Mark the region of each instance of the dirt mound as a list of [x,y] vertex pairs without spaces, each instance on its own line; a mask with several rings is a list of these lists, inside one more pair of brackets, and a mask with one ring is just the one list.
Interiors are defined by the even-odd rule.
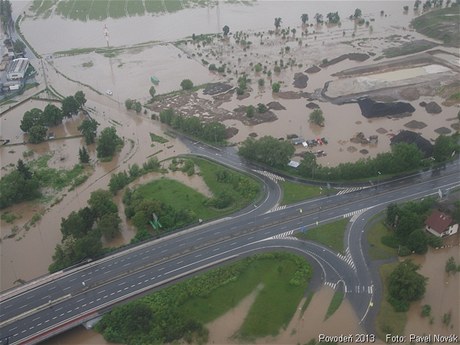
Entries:
[[388,131],[384,128],[378,128],[376,131],[377,133],[382,134],[386,134]]
[[306,107],[310,109],[317,109],[321,107],[317,104],[313,102],[310,102],[306,104]]
[[317,73],[322,70],[320,69],[322,68],[317,67],[319,66],[314,65],[310,67],[303,72],[308,73]]
[[362,115],[367,118],[379,117],[386,116],[392,116],[407,113],[412,113],[416,110],[410,103],[400,102],[377,102],[371,99],[367,98],[362,99],[358,100]]
[[294,87],[303,89],[303,88],[307,87],[308,82],[309,78],[308,76],[302,73],[295,73],[294,77],[294,81],[293,83]]
[[226,92],[233,88],[233,86],[229,84],[223,83],[211,83],[213,84],[209,84],[203,91],[203,94],[208,95],[215,95],[221,93]]
[[276,94],[278,98],[285,99],[299,99],[306,96],[303,93],[299,92],[290,91],[286,91],[284,92],[280,92]]
[[414,120],[411,121],[403,125],[406,127],[412,129],[422,129],[428,126],[423,122],[418,121]]
[[274,113],[270,110],[260,113],[256,111],[253,117],[250,118],[246,116],[246,114],[247,106],[239,106],[233,110],[233,114],[235,115],[234,119],[235,118],[239,120],[245,124],[250,126],[259,124],[267,122],[272,122],[277,120],[278,118],[275,113]]
[[354,61],[362,62],[366,60],[370,57],[368,54],[360,53],[350,53],[348,54],[344,54],[329,61],[324,62],[319,66],[322,67],[326,67],[340,62],[347,59]]
[[452,132],[449,128],[445,127],[441,127],[434,130],[434,131],[439,134],[442,135],[446,135],[451,133]]
[[398,143],[403,142],[411,144],[415,144],[419,149],[426,157],[430,157],[433,152],[433,146],[430,141],[424,138],[419,134],[415,132],[406,130],[403,130],[391,139],[391,144],[395,144]]
[[405,100],[412,101],[416,100],[420,97],[420,93],[418,89],[417,88],[409,87],[411,88],[406,88],[400,91],[400,96]]
[[254,138],[258,136],[259,135],[255,132],[252,132],[248,134],[249,137],[253,137]]
[[286,110],[286,108],[278,102],[274,101],[270,102],[267,105],[268,108],[274,110]]
[[366,149],[361,149],[359,152],[364,155],[369,153],[370,152]]
[[239,131],[237,128],[233,127],[227,127],[226,130],[226,138],[228,139],[236,135]]
[[433,101],[428,103],[427,103],[425,107],[426,111],[431,114],[438,114],[442,112],[442,108],[435,102]]

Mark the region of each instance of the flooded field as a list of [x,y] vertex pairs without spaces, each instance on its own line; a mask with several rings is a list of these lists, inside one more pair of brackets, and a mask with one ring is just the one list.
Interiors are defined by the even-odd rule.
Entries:
[[[458,234],[451,237],[452,247],[435,250],[431,249],[423,258],[415,258],[415,262],[421,265],[420,274],[429,277],[425,295],[422,300],[412,305],[408,313],[408,322],[406,326],[406,334],[412,333],[420,335],[427,334],[440,334],[444,335],[459,334],[460,330],[460,306],[458,302],[460,299],[460,273],[448,275],[445,271],[445,266],[449,257],[453,257],[456,263],[460,262],[459,238]],[[426,317],[421,317],[421,311],[423,305],[431,305],[431,311],[430,316]],[[450,315],[450,320],[448,323],[442,322],[446,315]]]
[[[64,97],[81,90],[85,93],[90,114],[100,125],[99,129],[114,125],[125,146],[112,162],[102,163],[96,157],[94,144],[89,146],[92,171],[87,181],[72,191],[63,191],[54,197],[61,200],[51,208],[51,201],[19,204],[4,210],[22,216],[11,224],[1,222],[1,291],[10,288],[19,280],[30,280],[47,272],[55,246],[61,240],[60,227],[61,218],[84,206],[92,191],[107,187],[111,173],[127,170],[134,163],[141,164],[153,155],[160,160],[188,151],[180,141],[164,134],[167,128],[150,118],[153,113],[150,109],[140,114],[125,109],[124,101],[130,97],[145,103],[150,99],[151,76],[158,77],[157,95],[178,90],[183,79],[191,79],[195,85],[218,81],[225,82],[235,87],[240,76],[244,73],[251,79],[248,95],[242,98],[233,93],[220,100],[204,95],[201,90],[196,93],[197,99],[210,101],[202,110],[190,115],[210,118],[222,114],[217,120],[239,131],[229,141],[237,144],[253,133],[258,136],[269,135],[282,139],[293,133],[306,139],[325,137],[329,143],[313,150],[324,150],[327,156],[318,158],[319,164],[331,166],[375,155],[389,150],[391,137],[402,129],[409,129],[411,120],[417,120],[426,126],[414,130],[433,141],[442,127],[454,131],[459,104],[446,106],[435,90],[425,86],[417,89],[411,103],[416,110],[410,117],[365,119],[357,104],[334,105],[317,96],[326,83],[330,81],[329,96],[384,87],[411,84],[414,78],[421,78],[429,84],[430,79],[441,76],[458,77],[458,71],[434,64],[339,80],[333,75],[347,69],[376,63],[375,59],[382,58],[382,50],[425,37],[409,29],[410,20],[416,15],[412,9],[413,1],[264,1],[229,3],[218,1],[216,6],[189,8],[166,14],[154,13],[115,19],[81,21],[65,19],[55,12],[44,18],[35,18],[26,1],[14,1],[14,14],[26,14],[21,23],[21,30],[34,49],[43,56],[43,67],[38,59],[31,60],[38,73],[39,89],[26,91],[25,98],[44,86],[45,80]],[[19,159],[34,159],[48,152],[54,153],[49,166],[70,169],[78,160],[78,151],[84,140],[78,137],[48,141],[38,145],[23,144],[25,137],[19,127],[23,113],[35,107],[42,109],[47,105],[44,101],[29,100],[10,111],[0,107],[0,139],[10,139],[15,146],[0,147],[0,162],[3,174]],[[333,292],[325,288],[318,291],[302,319],[296,314],[287,329],[276,338],[262,339],[259,343],[291,344],[305,342],[317,336],[318,330],[339,334],[360,331],[348,301],[325,323],[315,313],[324,311]],[[433,325],[419,317],[418,306],[414,306],[407,329],[422,330],[428,328],[441,332],[440,317],[448,312],[449,300],[439,294],[441,285],[448,289],[447,295],[458,300],[458,279],[439,275],[446,257],[437,253],[429,253],[434,266],[423,266],[422,270],[433,273],[429,290],[422,304],[431,304],[435,313]],[[249,126],[234,114],[237,107],[266,103],[278,101],[286,109],[274,110],[277,120]],[[222,343],[233,334],[251,301],[247,301],[211,325],[211,342]],[[100,335],[78,328],[48,342],[48,344],[106,344]],[[214,38],[210,44],[177,42],[193,35],[221,33],[224,25],[230,26],[231,39],[225,40]],[[75,117],[52,129],[57,139],[78,135],[77,127],[84,117]],[[348,59],[321,67],[317,73],[306,73],[310,67],[349,53],[367,54],[368,58],[363,62]],[[314,13],[325,13],[339,11],[341,26],[314,25]],[[81,54],[71,49],[105,47],[107,42],[103,32],[107,26],[110,47],[123,47],[111,56],[93,52]],[[307,122],[311,110],[305,106],[311,101],[316,103],[324,113],[325,127],[318,127]],[[122,215],[123,232],[106,246],[117,246],[127,243],[135,235],[134,230]],[[210,193],[201,179],[176,173],[169,176],[193,187],[204,194]],[[365,136],[378,135],[378,144],[355,144],[350,141],[359,131]],[[458,67],[458,52],[445,47],[438,57]],[[369,25],[357,25],[347,18],[359,7]],[[430,114],[420,105],[421,101],[442,104],[441,114]],[[274,17],[282,17],[282,29],[289,28],[284,36],[272,34]],[[296,88],[293,83],[296,72],[308,75],[308,84],[302,88]],[[28,230],[23,227],[37,212],[42,214],[41,220]],[[151,143],[150,132],[169,139],[165,144]],[[212,63],[225,66],[224,73],[210,72],[207,66]],[[247,46],[235,41],[235,34],[244,31]],[[281,82],[281,94],[273,94],[270,85],[275,82]],[[309,25],[301,26],[301,13],[309,13]],[[158,175],[141,177],[137,184],[156,179]],[[123,216],[123,207],[120,194],[115,199]],[[17,237],[7,238],[15,226],[19,229]],[[459,311],[452,310],[452,320],[458,323]],[[254,70],[257,63],[266,69],[258,72]],[[284,66],[278,73],[274,70],[282,61]],[[258,79],[264,79],[264,86],[258,86]],[[406,14],[402,9],[406,4],[410,9]],[[183,110],[191,109],[191,104],[186,103]],[[304,152],[304,148],[297,147],[297,154]],[[389,95],[398,100],[400,94]]]

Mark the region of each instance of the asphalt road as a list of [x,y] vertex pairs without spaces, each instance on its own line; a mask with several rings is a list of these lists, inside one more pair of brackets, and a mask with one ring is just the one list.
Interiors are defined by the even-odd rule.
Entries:
[[[270,211],[276,207],[280,197],[280,190],[275,176],[263,172],[258,176],[263,181],[266,195],[260,202],[225,219],[207,224],[123,251],[102,259],[65,272],[59,272],[35,284],[29,289],[18,290],[0,295],[0,320],[1,344],[6,344],[8,338],[10,344],[28,344],[35,343],[99,315],[114,305],[161,287],[197,272],[262,250],[287,249],[306,255],[318,270],[324,283],[334,288],[343,288],[365,329],[370,326],[366,319],[373,301],[380,297],[379,287],[374,283],[363,253],[362,242],[363,229],[370,217],[384,209],[388,203],[420,198],[444,189],[459,185],[458,161],[440,171],[423,173],[351,193],[327,196],[299,203],[277,211]],[[292,237],[292,233],[322,223],[352,216],[345,238],[346,254],[341,255],[315,243],[301,241]],[[222,163],[253,174],[259,169],[245,165],[231,148],[222,151],[192,143],[194,153],[212,157]]]

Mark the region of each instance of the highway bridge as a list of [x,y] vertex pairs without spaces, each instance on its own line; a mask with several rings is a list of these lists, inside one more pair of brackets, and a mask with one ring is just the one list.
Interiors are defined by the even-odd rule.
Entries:
[[[281,194],[276,175],[264,172],[241,161],[232,148],[218,150],[188,141],[192,153],[208,157],[256,176],[263,182],[265,195],[259,202],[229,217],[193,228],[153,241],[129,248],[85,265],[50,275],[0,295],[0,344],[34,344],[99,316],[108,311],[114,306],[168,285],[195,273],[260,251],[285,249],[304,255],[314,265],[316,278],[331,287],[344,289],[363,327],[368,330],[372,328],[373,303],[380,299],[381,289],[376,276],[370,271],[363,248],[365,225],[372,216],[384,210],[389,203],[417,199],[459,186],[459,165],[457,160],[440,170],[424,172],[346,193],[327,195],[283,208],[277,207]],[[352,217],[345,235],[345,255],[338,254],[319,244],[296,239],[293,234],[321,223]]]

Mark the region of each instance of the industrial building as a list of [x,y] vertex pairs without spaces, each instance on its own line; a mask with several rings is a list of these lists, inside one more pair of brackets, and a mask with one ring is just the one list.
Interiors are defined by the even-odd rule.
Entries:
[[20,58],[12,60],[8,66],[7,73],[7,79],[10,80],[18,80],[24,78],[24,76],[26,72],[29,65],[29,60],[26,58]]

